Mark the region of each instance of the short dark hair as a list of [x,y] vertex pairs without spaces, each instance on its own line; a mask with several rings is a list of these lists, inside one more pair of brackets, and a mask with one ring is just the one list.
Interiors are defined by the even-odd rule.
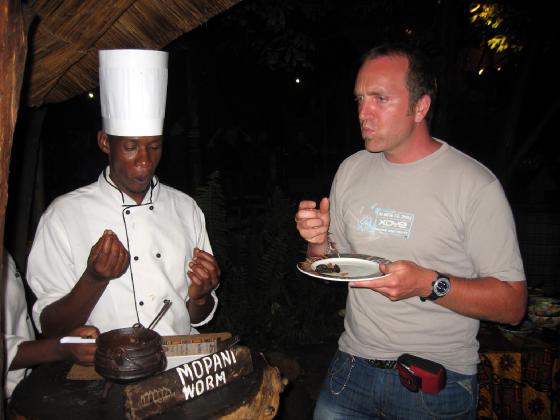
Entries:
[[420,49],[411,45],[402,43],[387,43],[373,48],[365,53],[362,57],[361,64],[379,57],[390,56],[401,56],[407,58],[409,66],[408,69],[407,84],[410,100],[409,106],[412,112],[417,102],[425,95],[430,96],[433,103],[437,92],[437,84],[436,75],[431,61],[425,53]]

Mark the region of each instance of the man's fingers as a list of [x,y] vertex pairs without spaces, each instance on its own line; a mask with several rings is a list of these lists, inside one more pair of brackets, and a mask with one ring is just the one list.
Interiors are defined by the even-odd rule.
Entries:
[[89,338],[89,337],[93,338],[97,338],[100,334],[100,333],[97,327],[93,326],[84,326],[81,331],[80,334],[81,337]]
[[99,255],[103,248],[105,241],[106,237],[104,233],[92,247],[90,252],[90,256],[92,260],[95,260]]
[[122,275],[126,270],[128,266],[129,262],[129,256],[128,252],[124,249],[121,249],[119,252],[117,262],[116,264],[117,270],[120,274],[118,275]]
[[105,230],[103,234],[90,253],[90,259],[88,265],[92,273],[99,278],[111,280],[121,276],[126,270],[128,266],[129,258],[128,252],[116,234],[110,230]]
[[328,198],[326,197],[325,197],[321,200],[319,209],[321,214],[328,214],[329,212],[330,203]]
[[127,251],[117,236],[117,235],[111,232],[107,238],[107,246],[103,248],[106,253],[105,255],[108,266],[121,266],[127,259],[128,253]]
[[106,254],[107,255],[110,253],[113,242],[114,237],[116,237],[112,231],[106,231],[104,232],[103,237],[102,248],[102,252]]
[[323,227],[324,225],[322,220],[318,218],[310,218],[308,219],[304,219],[300,220],[300,228],[303,230],[318,228]]
[[324,228],[317,228],[306,230],[306,231],[302,233],[302,237],[309,242],[314,243],[321,243],[325,242],[327,233],[328,232],[327,228],[323,227]]
[[311,200],[304,200],[300,202],[299,205],[298,209],[301,210],[307,210],[316,209],[316,202]]
[[380,264],[379,262],[379,268],[382,273],[386,274],[390,272],[390,263],[386,262],[388,263],[381,262]]

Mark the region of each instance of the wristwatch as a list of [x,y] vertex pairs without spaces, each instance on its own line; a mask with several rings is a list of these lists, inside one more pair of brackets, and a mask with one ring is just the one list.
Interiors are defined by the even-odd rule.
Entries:
[[450,281],[449,276],[440,273],[436,271],[436,280],[432,284],[432,290],[431,294],[425,297],[420,297],[420,300],[423,302],[427,300],[433,301],[448,294],[451,288],[451,284]]

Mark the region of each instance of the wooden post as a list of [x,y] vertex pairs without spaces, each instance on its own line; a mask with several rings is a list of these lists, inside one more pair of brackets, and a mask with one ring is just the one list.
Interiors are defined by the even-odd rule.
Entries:
[[[21,0],[5,0],[0,3],[0,239],[0,272],[2,272],[3,266],[4,227],[6,208],[8,197],[8,179],[13,136],[19,107],[19,103],[27,50],[27,30],[30,19],[24,19]],[[5,368],[4,363],[5,355],[4,340],[0,342],[0,374],[3,379]],[[3,325],[4,311],[4,302],[0,300],[0,325]],[[0,418],[4,418],[4,406],[0,404]],[[0,290],[4,290],[4,279],[0,277]],[[0,390],[4,396],[3,380]],[[5,296],[2,292],[0,296]]]
[[232,348],[209,355],[136,383],[126,386],[123,391],[125,402],[125,409],[128,419],[138,420],[161,413],[172,407],[190,400],[215,389],[225,386],[235,380],[252,372],[253,368],[250,349],[244,346],[236,346]]

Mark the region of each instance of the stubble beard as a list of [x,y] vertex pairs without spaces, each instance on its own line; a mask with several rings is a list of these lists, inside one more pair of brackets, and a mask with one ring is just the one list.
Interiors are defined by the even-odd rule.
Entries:
[[376,136],[371,136],[367,137],[363,137],[365,149],[370,152],[375,152],[375,153],[383,151],[382,146],[379,140]]

